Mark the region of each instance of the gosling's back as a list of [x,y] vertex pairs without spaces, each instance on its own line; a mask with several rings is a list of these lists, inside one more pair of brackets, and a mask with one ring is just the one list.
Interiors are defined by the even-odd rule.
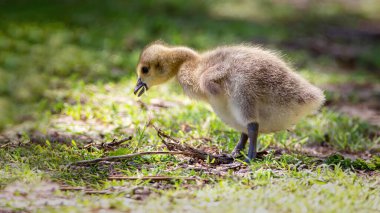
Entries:
[[[227,46],[218,48],[201,54],[197,66],[192,66],[195,70],[189,71],[196,74],[199,79],[198,85],[194,86],[194,81],[192,87],[199,87],[195,92],[201,94],[188,94],[194,97],[205,97],[222,120],[234,128],[244,132],[247,124],[254,121],[260,123],[261,128],[260,132],[271,132],[289,128],[304,116],[318,110],[324,101],[324,96],[322,91],[308,82],[296,73],[275,53],[257,47],[241,46]],[[179,74],[189,72],[185,70],[180,70]]]

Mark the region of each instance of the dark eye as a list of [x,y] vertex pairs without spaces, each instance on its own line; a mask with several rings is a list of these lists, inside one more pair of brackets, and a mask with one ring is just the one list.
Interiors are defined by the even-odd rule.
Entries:
[[149,72],[149,68],[147,67],[142,67],[141,71],[142,71],[143,74],[147,74]]

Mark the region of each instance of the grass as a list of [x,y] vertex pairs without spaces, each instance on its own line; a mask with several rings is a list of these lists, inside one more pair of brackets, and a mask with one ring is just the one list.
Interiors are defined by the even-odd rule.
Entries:
[[[83,1],[76,3],[69,1],[19,1],[11,3],[0,2],[0,128],[4,137],[0,139],[0,208],[13,211],[26,211],[75,212],[107,210],[140,212],[144,211],[171,212],[185,211],[210,212],[266,211],[273,212],[370,212],[379,210],[379,180],[380,163],[379,152],[380,140],[378,128],[362,120],[342,114],[334,106],[325,106],[319,113],[305,118],[291,131],[259,136],[260,150],[272,150],[268,155],[239,170],[229,170],[216,174],[189,169],[193,166],[216,168],[206,162],[201,163],[185,157],[157,155],[134,158],[113,165],[101,164],[88,167],[66,167],[69,163],[86,159],[165,149],[154,129],[146,126],[149,121],[180,140],[204,150],[230,153],[240,135],[223,124],[206,104],[188,100],[175,82],[152,89],[139,100],[132,93],[136,81],[134,71],[138,56],[144,45],[159,38],[173,44],[185,44],[202,50],[226,43],[247,42],[264,37],[270,40],[270,47],[281,49],[276,43],[291,40],[299,36],[309,36],[320,33],[319,25],[326,24],[355,27],[359,21],[379,20],[371,8],[362,6],[354,10],[330,2],[328,11],[320,10],[321,4],[301,11],[290,4],[266,4],[262,1],[253,2],[211,1],[194,1],[187,3],[171,0],[165,0],[155,4],[151,1]],[[314,57],[301,50],[291,51],[283,50],[287,60],[291,61],[303,76],[319,86],[353,84],[379,84],[375,68],[369,69],[361,63],[377,64],[379,59],[373,55],[359,55],[359,66],[347,71],[329,57]],[[209,182],[176,180],[157,183],[146,181],[107,180],[110,171],[129,176],[167,175],[204,178]],[[90,142],[109,142],[129,136],[133,138],[112,150],[97,147],[83,148]],[[85,187],[99,193],[89,195],[87,191],[56,190],[63,186]],[[327,99],[333,103],[340,102],[342,93],[326,90]],[[289,29],[289,23],[296,23],[295,30]],[[260,8],[255,13],[244,8]],[[274,11],[271,16],[265,15],[266,10]],[[369,43],[377,48],[378,43]],[[109,194],[99,194],[102,190]],[[341,23],[348,20],[347,26]]]

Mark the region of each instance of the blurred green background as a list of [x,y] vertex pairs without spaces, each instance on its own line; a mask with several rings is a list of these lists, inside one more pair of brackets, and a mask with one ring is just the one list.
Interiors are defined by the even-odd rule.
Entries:
[[[127,1],[117,0],[104,1],[100,0],[8,0],[0,0],[0,129],[7,129],[17,124],[42,119],[50,114],[59,113],[65,103],[70,101],[59,95],[59,91],[73,90],[87,84],[102,85],[112,82],[123,85],[130,90],[135,79],[135,67],[141,49],[150,42],[161,39],[171,44],[186,45],[200,50],[204,50],[218,45],[247,42],[279,50],[303,75],[327,90],[328,104],[333,104],[346,99],[354,103],[363,97],[355,93],[358,86],[371,94],[364,100],[375,105],[374,114],[379,113],[378,85],[380,73],[380,2],[376,0],[261,0],[254,1],[244,0],[199,0],[187,1],[165,0],[131,0]],[[126,96],[132,97],[128,89]]]

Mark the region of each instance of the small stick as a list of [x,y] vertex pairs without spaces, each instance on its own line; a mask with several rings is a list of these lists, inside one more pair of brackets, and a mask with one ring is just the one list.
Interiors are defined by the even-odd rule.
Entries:
[[0,146],[0,148],[4,148],[11,144],[11,142],[4,144]]
[[59,189],[59,190],[64,191],[80,191],[85,190],[85,187],[80,187],[66,186],[61,186]]
[[89,160],[78,161],[70,164],[70,166],[74,166],[73,165],[77,166],[92,165],[102,161],[119,161],[127,159],[145,155],[154,155],[159,154],[166,155],[164,154],[171,155],[189,155],[188,152],[180,151],[150,151],[148,152],[143,152],[130,154],[117,156],[106,157]]
[[132,136],[128,136],[130,137],[124,138],[118,141],[114,139],[112,142],[102,144],[103,147],[108,147],[117,146],[123,143],[132,139]]
[[110,180],[143,180],[160,181],[179,180],[188,180],[186,181],[192,180],[196,180],[207,181],[209,180],[192,177],[174,176],[147,176],[139,177],[121,176],[111,176],[107,178]]
[[59,190],[64,191],[82,191],[86,194],[110,194],[110,191],[108,190],[102,190],[98,191],[100,190],[87,189],[84,187],[79,187],[65,186],[61,186],[59,189]]
[[188,153],[188,156],[205,161],[208,160],[212,163],[215,164],[228,164],[233,162],[234,161],[233,157],[230,156],[225,154],[219,155],[214,155],[206,152],[202,150],[196,149],[184,143],[182,143],[178,140],[169,135],[165,134],[162,130],[151,124],[148,125],[151,125],[157,132],[157,134],[168,149],[174,151],[183,151]]
[[100,190],[102,191],[94,190],[85,190],[85,192],[84,190],[85,194],[111,194],[111,192],[107,190]]
[[88,148],[94,146],[98,148],[102,148],[107,149],[117,146],[123,143],[132,139],[132,136],[131,136],[124,138],[120,140],[116,140],[115,138],[112,142],[104,142],[100,144],[92,143],[85,145],[84,148]]

